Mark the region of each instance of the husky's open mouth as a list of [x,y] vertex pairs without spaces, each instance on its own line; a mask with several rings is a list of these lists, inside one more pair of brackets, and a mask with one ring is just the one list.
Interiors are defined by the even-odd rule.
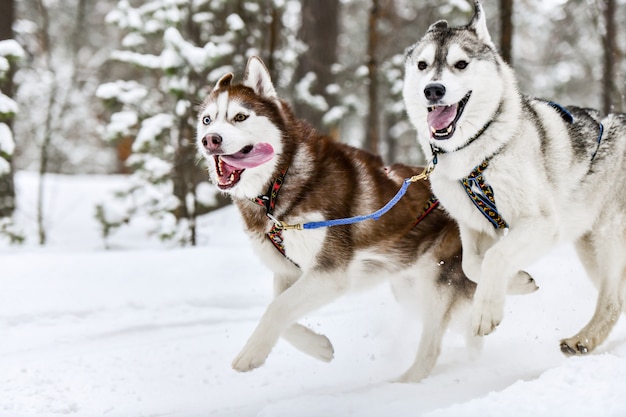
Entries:
[[218,183],[217,184],[218,188],[225,190],[234,187],[240,181],[242,173],[248,168],[253,168],[258,166],[271,160],[274,155],[274,149],[269,143],[260,143],[255,145],[248,145],[244,147],[239,151],[233,154],[225,155],[227,154],[214,155],[215,165]]
[[428,112],[427,120],[431,133],[431,138],[438,140],[445,140],[450,138],[454,133],[456,128],[456,124],[462,114],[465,107],[472,93],[470,90],[462,100],[454,104],[446,106],[434,106],[428,107]]

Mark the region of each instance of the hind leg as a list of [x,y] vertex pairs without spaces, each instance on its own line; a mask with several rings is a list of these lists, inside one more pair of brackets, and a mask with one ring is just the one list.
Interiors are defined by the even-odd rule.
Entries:
[[[434,288],[434,292],[429,290],[429,302],[423,305],[423,328],[417,353],[414,362],[404,374],[397,379],[397,382],[418,382],[428,376],[435,365],[440,354],[442,339],[450,321],[450,316],[452,305],[451,297],[449,293],[451,289],[445,288],[445,294],[438,293],[438,289]],[[421,301],[426,303],[426,296]]]
[[[295,323],[287,328],[281,335],[283,339],[302,352],[316,359],[327,362],[331,361],[334,356],[334,349],[329,339],[325,336],[317,333],[305,326],[298,323]],[[274,278],[274,296],[276,297],[280,295],[296,281],[298,277],[285,276],[276,274]]]
[[423,255],[416,265],[403,276],[393,277],[390,282],[396,299],[412,313],[414,312],[422,318],[422,330],[418,349],[412,364],[396,382],[417,382],[428,376],[435,365],[440,354],[442,341],[457,305],[468,301],[474,286],[462,273],[458,259],[447,259],[444,264],[448,268],[432,267],[437,264],[430,255]]
[[[304,273],[299,279],[281,293],[270,303],[254,331],[241,351],[233,361],[232,366],[237,371],[249,371],[262,365],[281,335],[285,332],[308,353],[309,348],[303,341],[308,342],[312,339],[326,338],[311,332],[303,331],[298,327],[294,330],[290,330],[298,319],[344,294],[349,289],[345,277],[345,271],[336,270],[331,272],[313,271]],[[326,349],[323,343],[319,344],[311,343],[310,346],[315,346],[314,351],[318,348]],[[296,337],[294,332],[300,332]]]
[[588,353],[592,351],[607,338],[610,332],[619,318],[624,308],[624,293],[626,289],[626,265],[623,259],[623,255],[626,248],[626,243],[622,235],[617,236],[603,233],[589,233],[581,238],[575,245],[580,258],[588,274],[598,289],[598,298],[595,312],[589,323],[576,335],[561,341],[561,351],[567,355],[579,355]]

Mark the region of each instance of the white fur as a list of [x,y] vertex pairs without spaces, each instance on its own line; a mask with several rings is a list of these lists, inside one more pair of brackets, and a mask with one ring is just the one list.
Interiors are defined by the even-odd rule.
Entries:
[[[477,335],[487,335],[502,321],[507,279],[513,277],[522,278],[525,273],[520,270],[562,242],[574,241],[587,271],[600,290],[596,312],[588,325],[576,335],[562,341],[561,348],[566,354],[583,354],[592,350],[605,339],[623,309],[626,292],[626,214],[626,188],[622,185],[626,170],[624,163],[626,136],[624,121],[612,116],[604,120],[605,138],[600,147],[601,155],[593,161],[575,149],[572,143],[590,141],[588,137],[572,138],[561,115],[544,101],[524,99],[520,96],[512,70],[495,54],[492,59],[470,60],[467,69],[461,73],[445,68],[440,79],[431,78],[435,72],[419,71],[416,63],[434,56],[439,45],[425,37],[407,57],[404,96],[410,119],[417,129],[419,142],[426,155],[431,155],[431,143],[447,152],[438,156],[438,163],[430,178],[434,192],[446,208],[459,223],[463,247],[463,269],[467,276],[478,283],[472,310],[472,326]],[[422,93],[426,85],[435,81],[444,84],[451,93],[450,101],[454,102],[465,91],[473,91],[453,137],[444,141],[432,140],[426,120],[428,101]],[[490,165],[484,174],[487,183],[493,188],[498,210],[511,227],[508,234],[493,228],[467,196],[459,182],[484,160],[491,157]],[[458,42],[475,43],[477,39],[492,47],[482,9],[476,1],[477,16]],[[450,46],[448,63],[462,58],[462,44]],[[494,122],[476,142],[469,143],[479,130],[495,117]]]

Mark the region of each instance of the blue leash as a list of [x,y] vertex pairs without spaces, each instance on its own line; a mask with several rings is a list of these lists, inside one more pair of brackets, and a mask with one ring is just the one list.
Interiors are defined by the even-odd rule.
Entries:
[[407,190],[409,185],[413,182],[410,178],[406,178],[403,183],[402,186],[395,196],[383,207],[375,212],[367,215],[354,216],[354,217],[306,223],[302,225],[302,229],[315,229],[323,227],[328,227],[352,224],[372,219],[377,220],[386,213],[403,197]]
[[323,227],[331,227],[341,225],[348,225],[372,219],[377,220],[395,206],[400,199],[404,196],[410,184],[417,181],[427,179],[434,168],[434,163],[431,161],[421,174],[405,179],[400,189],[396,194],[385,206],[374,212],[367,215],[363,215],[340,219],[329,220],[290,225],[282,222],[269,213],[266,213],[268,217],[275,222],[277,228],[284,230],[296,230],[315,229]]

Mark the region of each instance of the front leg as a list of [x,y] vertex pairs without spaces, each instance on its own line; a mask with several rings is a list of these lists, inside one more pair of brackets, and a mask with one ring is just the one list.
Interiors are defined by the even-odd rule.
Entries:
[[462,247],[462,269],[466,276],[471,280],[478,283],[481,275],[481,266],[484,254],[484,253],[494,242],[485,240],[490,236],[486,236],[470,228],[459,225]]
[[481,264],[481,272],[474,297],[472,312],[472,325],[476,335],[486,335],[492,332],[499,324],[503,318],[505,298],[509,281],[514,278],[520,278],[525,279],[525,273],[521,272],[520,268],[534,261],[553,247],[556,242],[557,233],[552,223],[545,218],[534,218],[527,221],[521,219],[512,227],[507,235],[500,238],[486,252]]
[[[481,267],[485,253],[496,241],[493,237],[479,233],[470,228],[461,228],[461,237],[463,250],[462,267],[466,277],[477,283],[481,275]],[[538,287],[533,277],[525,271],[519,270],[509,279],[507,287],[507,294],[512,295],[528,294],[536,291]]]
[[[339,271],[328,272],[312,271],[303,274],[301,278],[274,299],[267,308],[256,328],[244,347],[234,360],[232,365],[235,370],[242,371],[249,371],[262,365],[281,335],[301,317],[330,302],[346,292],[348,286],[344,274]],[[291,339],[302,337],[299,330],[295,330],[300,336],[295,336],[293,330],[289,330],[285,335]],[[303,340],[310,341],[307,335]]]

